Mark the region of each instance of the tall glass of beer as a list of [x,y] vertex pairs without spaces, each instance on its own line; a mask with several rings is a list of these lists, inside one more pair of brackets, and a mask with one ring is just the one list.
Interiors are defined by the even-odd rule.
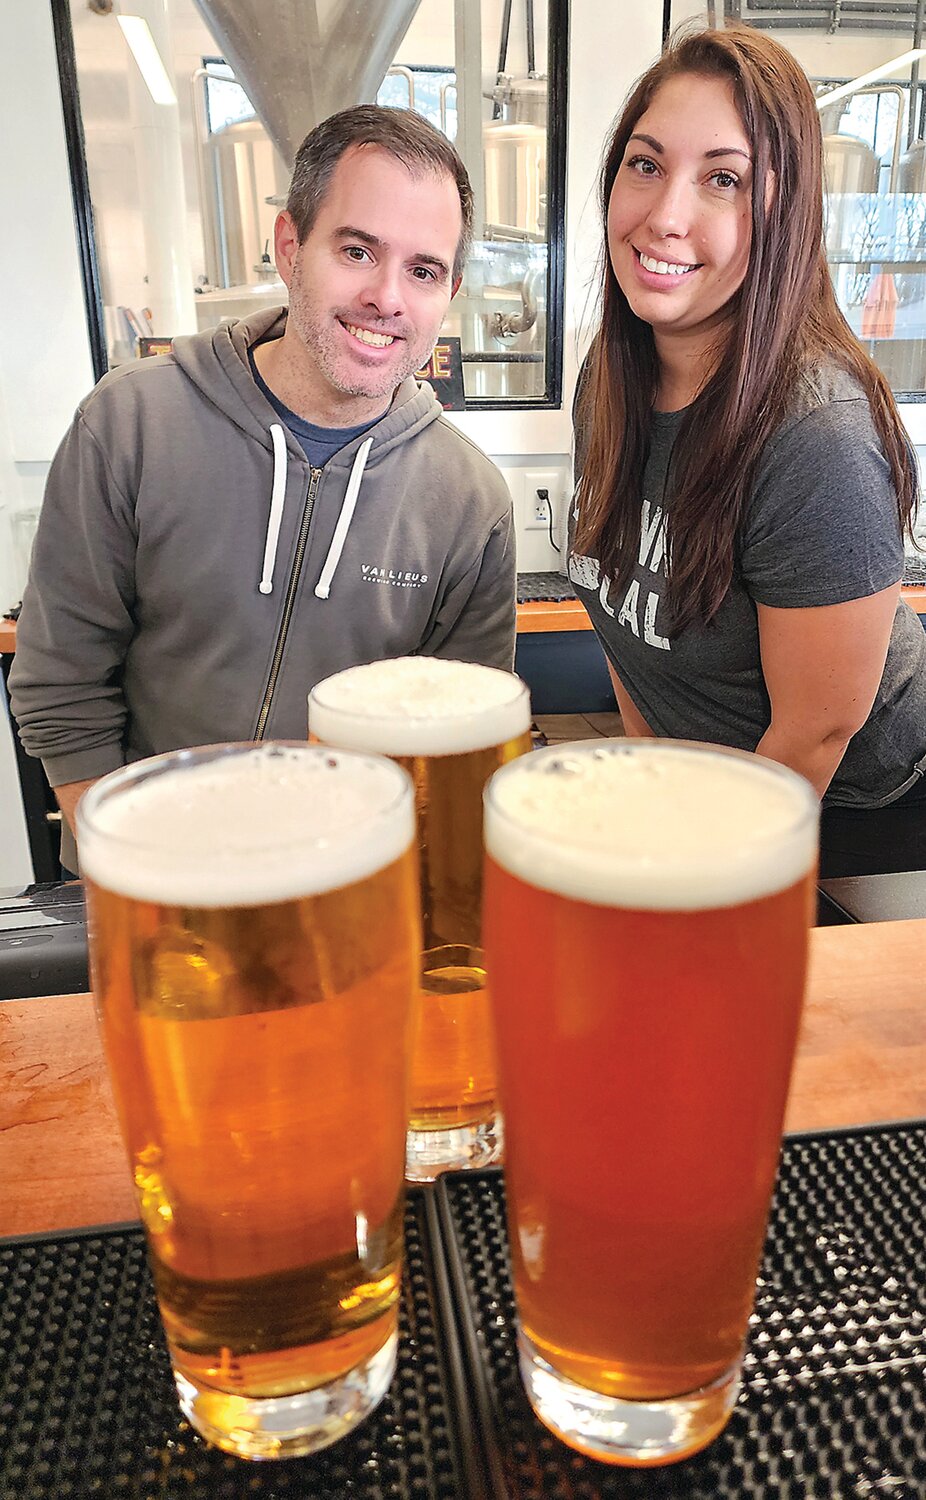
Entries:
[[481,928],[483,858],[482,796],[486,781],[498,767],[530,750],[529,690],[517,676],[496,669],[435,658],[414,657],[387,660],[345,670],[317,684],[309,698],[309,735],[327,744],[378,752],[395,758],[413,777],[416,798],[423,939],[415,1034],[406,1171],[410,1180],[429,1181],[446,1169],[485,1166],[500,1157],[503,1127],[497,1110],[494,1050]]
[[546,749],[496,773],[486,791],[485,946],[492,984],[501,1102],[506,1118],[506,1184],[522,1375],[535,1412],[567,1444],[613,1464],[660,1465],[696,1452],[723,1428],[737,1396],[742,1351],[776,1170],[788,1084],[801,1011],[816,865],[818,805],[810,785],[787,769],[747,753],[658,740],[617,740]]
[[83,797],[78,814],[79,847],[87,887],[93,984],[115,1099],[131,1166],[181,1407],[195,1428],[219,1447],[251,1459],[312,1453],[346,1433],[383,1397],[395,1366],[402,1244],[408,1036],[419,946],[413,793],[409,778],[388,759],[283,744],[220,746],[144,760],[102,779]]

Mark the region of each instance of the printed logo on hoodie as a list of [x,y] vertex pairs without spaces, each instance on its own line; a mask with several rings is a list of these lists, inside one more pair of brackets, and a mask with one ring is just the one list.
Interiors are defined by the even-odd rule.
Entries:
[[363,581],[379,584],[385,584],[398,588],[417,588],[428,583],[428,574],[423,572],[397,570],[364,563],[361,567]]

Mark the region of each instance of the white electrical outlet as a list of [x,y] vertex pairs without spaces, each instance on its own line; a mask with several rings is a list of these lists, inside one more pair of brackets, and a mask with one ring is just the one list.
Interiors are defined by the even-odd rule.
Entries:
[[[523,528],[527,531],[552,529],[555,534],[563,491],[562,470],[553,469],[529,469],[524,471],[524,495]],[[541,491],[546,491],[546,499],[541,495]]]

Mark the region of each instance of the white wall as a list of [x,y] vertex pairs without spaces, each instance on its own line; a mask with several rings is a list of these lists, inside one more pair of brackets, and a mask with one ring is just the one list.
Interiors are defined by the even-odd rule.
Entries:
[[3,558],[0,603],[5,608],[17,598],[22,584],[13,550],[11,516],[35,500],[36,465],[42,477],[79,399],[93,381],[72,206],[50,8],[44,3],[5,6],[0,66],[0,187],[4,221],[0,242],[0,500],[0,554]]
[[[22,552],[13,544],[20,534],[19,516],[38,507],[47,468],[80,397],[92,385],[92,370],[72,206],[50,7],[38,1],[29,5],[5,5],[0,67],[0,194],[4,219],[0,243],[0,608],[5,609],[19,600],[24,580]],[[0,701],[0,885],[13,885],[32,878],[5,698]]]
[[[15,759],[11,727],[4,684],[0,677],[0,888],[10,888],[31,882],[33,873]],[[20,495],[20,479],[14,462],[2,391],[0,386],[0,613],[18,599],[21,586],[21,565],[16,550],[17,531],[14,515]]]
[[18,600],[21,583],[19,561],[15,551],[14,536],[13,509],[18,506],[20,494],[20,481],[13,458],[12,443],[8,425],[2,383],[0,379],[0,614]]

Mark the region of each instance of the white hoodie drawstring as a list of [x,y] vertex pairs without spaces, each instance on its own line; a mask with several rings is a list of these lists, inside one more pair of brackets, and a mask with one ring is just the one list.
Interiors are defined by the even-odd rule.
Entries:
[[330,594],[331,583],[338,566],[355,507],[365,466],[374,440],[371,436],[365,440],[356,454],[339,516],[326,560],[314,592],[317,598],[327,599]]
[[272,577],[275,563],[283,511],[288,461],[285,435],[283,425],[275,423],[270,426],[274,463],[270,507],[267,528],[261,580],[259,584],[259,591],[265,595],[270,594],[273,588]]

